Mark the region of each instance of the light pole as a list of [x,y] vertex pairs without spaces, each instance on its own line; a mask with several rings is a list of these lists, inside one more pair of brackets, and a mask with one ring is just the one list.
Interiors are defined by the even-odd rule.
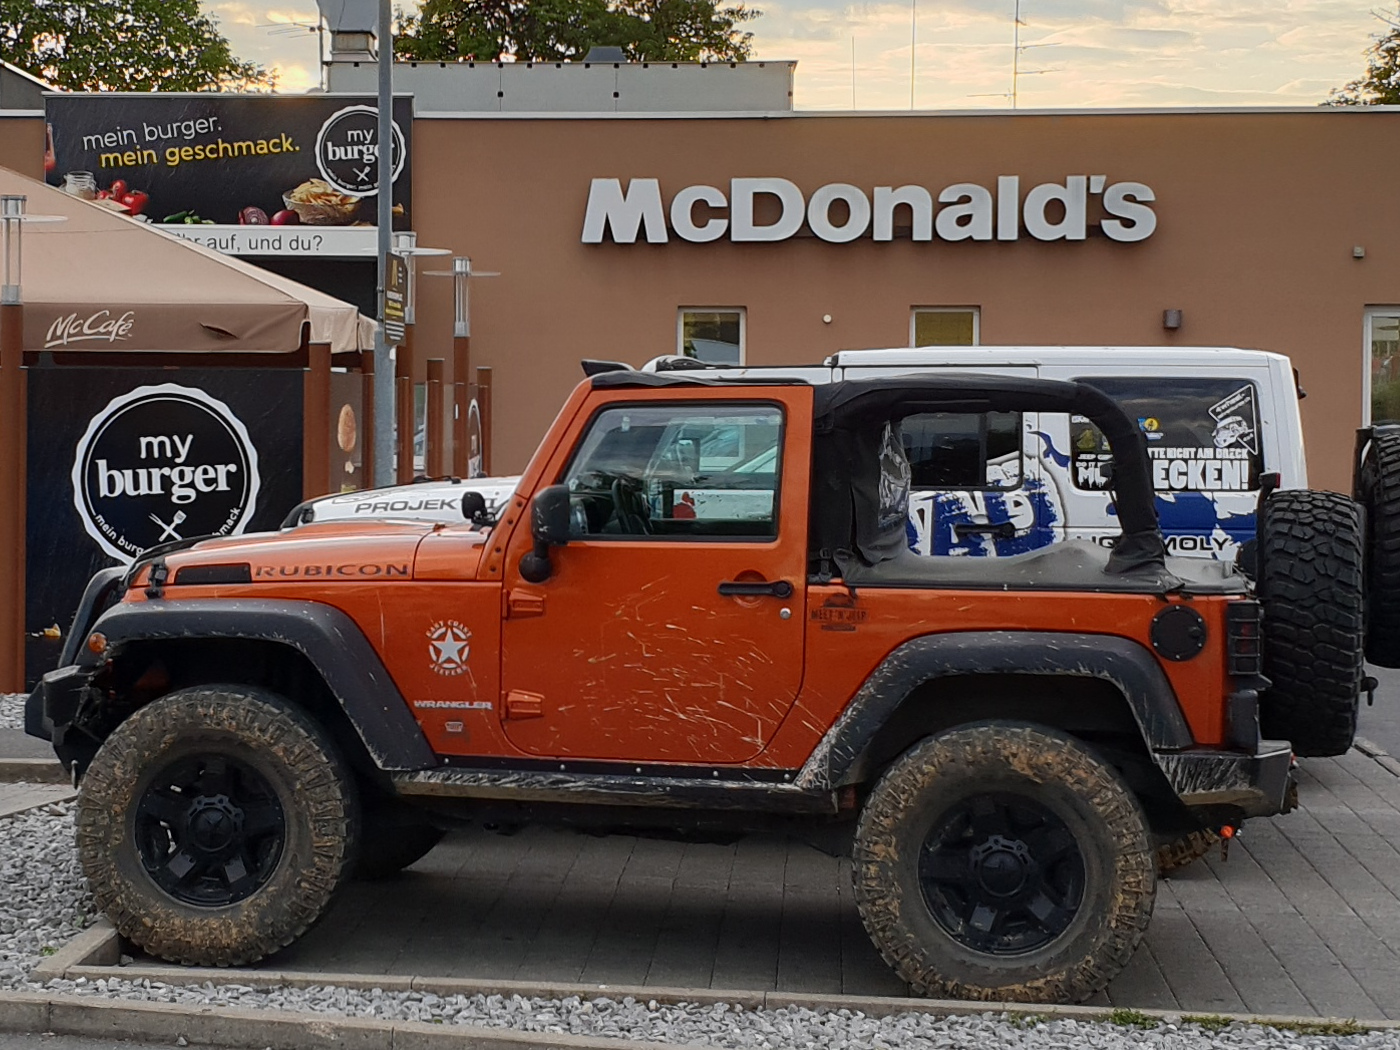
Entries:
[[394,483],[395,416],[395,378],[391,362],[391,348],[384,335],[384,293],[392,235],[393,159],[392,69],[393,51],[391,0],[379,0],[378,45],[378,157],[377,222],[378,244],[377,296],[380,323],[375,342],[373,446],[374,485],[380,488]]

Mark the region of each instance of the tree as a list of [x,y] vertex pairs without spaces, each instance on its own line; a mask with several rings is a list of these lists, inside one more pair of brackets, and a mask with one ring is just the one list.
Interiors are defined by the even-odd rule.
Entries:
[[1369,57],[1368,66],[1363,76],[1330,93],[1325,105],[1361,105],[1400,104],[1400,20],[1377,12],[1377,16],[1390,27],[1388,32],[1376,39],[1366,53]]
[[618,46],[633,61],[743,61],[750,56],[752,34],[739,28],[762,13],[741,4],[720,7],[721,0],[425,0],[417,15],[399,14],[399,33],[394,44],[397,57],[417,61],[452,61],[460,58],[493,61],[507,56],[517,61],[551,62],[582,59],[592,46]]
[[72,90],[155,91],[246,90],[274,87],[274,76],[255,63],[237,60],[215,20],[201,11],[199,0],[4,0],[0,5],[0,58],[56,86]]

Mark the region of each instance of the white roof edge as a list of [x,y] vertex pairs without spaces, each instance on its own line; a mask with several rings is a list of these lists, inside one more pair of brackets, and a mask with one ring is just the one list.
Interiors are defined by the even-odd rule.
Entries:
[[0,109],[0,119],[23,118],[37,118],[42,119],[45,112],[41,109],[32,110],[26,109]]
[[1096,117],[1188,116],[1257,116],[1355,113],[1400,114],[1400,106],[1312,107],[1257,106],[1253,107],[1180,107],[1101,109],[1082,108],[1001,110],[997,109],[861,111],[826,110],[620,111],[562,111],[434,110],[415,113],[416,119],[514,119],[519,120],[636,119],[785,119],[897,117],[908,118],[933,117],[947,118]]
[[64,91],[60,86],[54,85],[31,73],[7,61],[0,60],[0,65],[13,74],[29,81],[47,91],[56,93]]
[[922,347],[900,347],[839,350],[828,356],[827,360],[852,360],[901,356],[916,357],[965,357],[970,360],[991,357],[1097,356],[1148,353],[1153,353],[1164,356],[1179,355],[1194,357],[1218,357],[1239,356],[1256,359],[1266,357],[1288,360],[1287,356],[1276,351],[1238,347],[1210,346],[1168,346],[1156,344],[1003,346],[997,345]]

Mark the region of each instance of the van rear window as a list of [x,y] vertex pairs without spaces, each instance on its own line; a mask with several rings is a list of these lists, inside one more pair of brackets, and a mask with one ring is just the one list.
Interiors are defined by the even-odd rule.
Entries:
[[[1095,386],[1118,402],[1138,424],[1147,440],[1155,490],[1162,492],[1248,492],[1256,490],[1263,467],[1257,390],[1253,382],[1243,379],[1130,377],[1083,377],[1081,381]],[[1071,416],[1070,430],[1073,485],[1080,490],[1101,491],[1109,487],[1108,466],[1112,454],[1105,437],[1084,416]]]

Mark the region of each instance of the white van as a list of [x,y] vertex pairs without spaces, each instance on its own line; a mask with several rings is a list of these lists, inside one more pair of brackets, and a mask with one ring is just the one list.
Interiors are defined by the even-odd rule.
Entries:
[[[1170,553],[1233,560],[1241,545],[1253,537],[1260,475],[1277,472],[1283,488],[1307,488],[1298,388],[1289,358],[1275,353],[1231,348],[1089,347],[980,347],[843,350],[816,367],[705,368],[715,375],[775,374],[800,376],[814,382],[939,371],[1075,380],[1093,384],[1126,408],[1140,423],[1153,464],[1159,519]],[[1105,471],[1111,457],[1101,433],[1084,417],[1031,413],[931,413],[904,420],[901,437],[911,469],[910,547],[926,555],[1010,556],[1072,537],[1108,544],[1118,535]],[[644,370],[663,371],[704,367],[687,358],[665,357],[648,362]]]

